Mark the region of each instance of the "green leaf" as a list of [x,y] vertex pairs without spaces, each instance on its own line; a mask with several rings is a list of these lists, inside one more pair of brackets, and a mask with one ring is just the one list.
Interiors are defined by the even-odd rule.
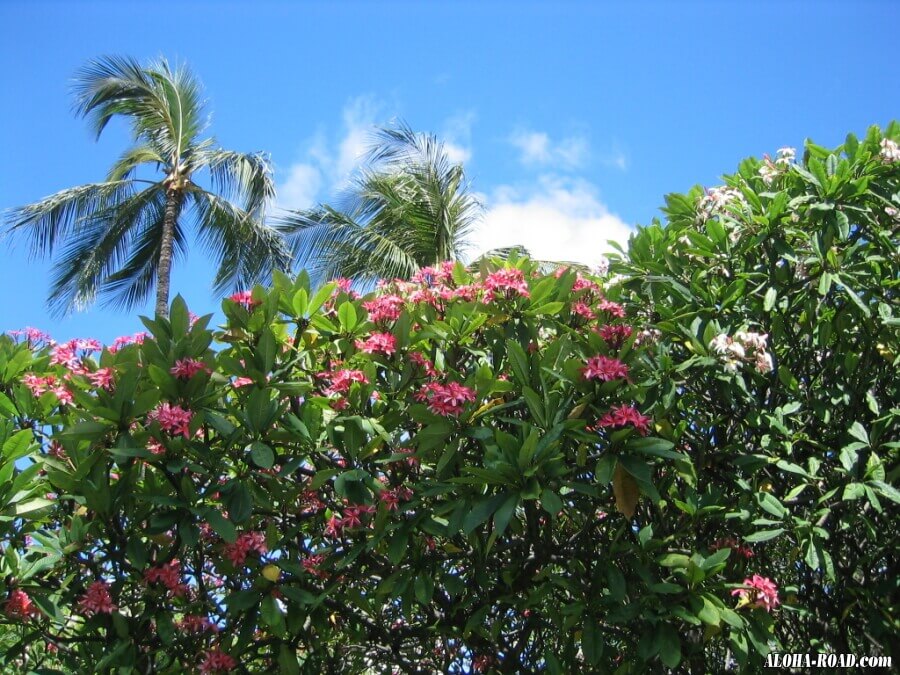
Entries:
[[463,521],[463,530],[465,534],[469,534],[476,528],[489,519],[493,514],[508,497],[502,494],[484,498],[477,503],[465,517]]
[[784,528],[777,528],[777,529],[758,531],[746,536],[744,541],[751,543],[755,543],[768,541],[777,537],[784,532]]
[[506,341],[507,347],[507,353],[509,358],[512,371],[515,378],[521,386],[527,386],[530,382],[530,377],[529,362],[526,354],[520,343],[514,340],[510,339]]
[[301,318],[306,317],[309,306],[308,295],[306,289],[300,288],[294,295],[292,299],[292,308],[296,317]]
[[4,442],[2,448],[2,456],[7,460],[12,462],[26,455],[37,447],[34,437],[34,433],[30,430],[24,429],[15,433]]
[[852,425],[848,431],[852,437],[869,446],[869,439],[867,431],[860,422],[856,421]]
[[235,483],[229,494],[226,503],[230,519],[237,523],[242,523],[249,519],[252,514],[253,501],[250,491],[245,483],[242,481]]
[[12,417],[18,415],[18,411],[16,407],[7,395],[1,392],[0,393],[0,413],[3,413],[3,417],[7,416]]
[[236,540],[236,530],[234,525],[223,516],[221,512],[213,508],[208,508],[205,513],[206,519],[215,532],[224,540],[228,543],[234,543]]
[[900,493],[897,489],[881,480],[875,480],[870,483],[876,488],[877,492],[891,501],[900,504]]
[[275,456],[273,450],[267,445],[259,441],[254,441],[250,446],[250,452],[251,458],[256,465],[261,468],[268,469],[274,465]]
[[338,317],[341,328],[347,333],[351,333],[356,326],[357,326],[358,320],[356,309],[353,303],[347,300],[346,302],[342,303],[338,309]]
[[278,672],[284,675],[299,675],[301,671],[296,654],[288,645],[283,643],[279,646],[278,663]]
[[658,653],[663,664],[669,668],[673,668],[677,667],[681,660],[681,643],[677,632],[670,624],[663,624],[657,627],[657,638],[656,638]]
[[426,573],[420,573],[416,578],[414,584],[414,591],[416,599],[420,604],[425,605],[430,604],[434,591],[434,581],[431,576]]
[[629,440],[626,446],[628,450],[633,450],[642,454],[661,457],[669,459],[685,459],[684,455],[671,450],[674,446],[673,442],[661,438],[651,437],[642,437]]
[[554,490],[547,488],[542,491],[540,499],[543,509],[549,513],[554,518],[558,515],[563,508],[563,502]]
[[775,287],[770,287],[767,291],[765,295],[763,308],[766,313],[770,312],[774,306],[775,302],[777,298],[777,291]]
[[494,527],[498,537],[503,534],[511,518],[515,512],[519,499],[518,495],[514,494],[509,496],[506,500],[498,509],[494,515]]

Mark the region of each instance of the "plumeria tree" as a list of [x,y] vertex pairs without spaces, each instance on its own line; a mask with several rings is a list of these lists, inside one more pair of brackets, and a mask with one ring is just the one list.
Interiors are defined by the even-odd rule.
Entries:
[[750,633],[751,643],[730,625],[706,621],[706,634],[696,633],[694,643],[707,645],[710,627],[726,631],[731,654],[744,662],[773,643],[783,651],[897,655],[892,640],[900,627],[900,583],[897,576],[898,468],[900,397],[900,317],[897,310],[900,273],[900,127],[894,122],[883,132],[873,127],[862,141],[851,135],[833,151],[808,142],[800,157],[793,148],[781,148],[774,158],[748,159],[720,187],[667,196],[666,220],[641,229],[612,267],[622,276],[626,302],[660,337],[646,399],[672,429],[672,440],[693,459],[693,475],[671,493],[665,519],[689,521],[697,541],[731,546],[731,560],[746,556],[746,569],[777,582],[785,607],[768,634]]
[[[422,270],[412,282],[392,282],[362,299],[340,283],[312,291],[305,275],[225,300],[226,327],[215,335],[177,299],[168,318],[146,320],[149,336],[126,338],[102,350],[90,340],[53,345],[34,332],[1,342],[18,366],[4,379],[4,398],[47,493],[31,505],[28,520],[4,546],[5,617],[19,636],[7,655],[25,667],[224,671],[232,669],[325,672],[589,671],[657,662],[673,667],[682,659],[682,630],[688,618],[715,613],[746,632],[761,624],[778,599],[774,587],[743,584],[743,561],[729,562],[730,548],[696,550],[683,536],[665,540],[651,515],[671,486],[690,470],[691,460],[668,439],[672,429],[654,421],[644,394],[652,336],[633,324],[600,280],[569,271],[543,276],[529,260],[514,260],[473,275],[457,263]],[[676,564],[690,556],[692,576],[683,575]],[[746,609],[735,609],[735,589]]]

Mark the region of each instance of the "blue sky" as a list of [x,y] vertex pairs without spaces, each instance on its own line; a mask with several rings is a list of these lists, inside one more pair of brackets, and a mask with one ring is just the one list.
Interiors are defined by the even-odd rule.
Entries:
[[[303,206],[333,197],[364,149],[372,127],[400,116],[415,129],[439,134],[465,166],[487,209],[472,248],[522,242],[542,256],[597,261],[607,238],[626,239],[629,227],[657,216],[664,193],[713,184],[743,158],[812,139],[825,145],[838,145],[845,135],[900,116],[899,40],[900,2],[620,2],[313,2],[6,2],[0,3],[0,56],[5,104],[0,109],[0,209],[21,205],[73,185],[99,180],[129,141],[124,127],[116,125],[95,143],[84,122],[71,116],[71,75],[90,58],[111,53],[185,60],[203,81],[212,114],[211,132],[225,148],[272,153],[281,206]],[[25,245],[3,241],[0,286],[7,290],[0,306],[0,331],[31,325],[51,331],[58,339],[92,336],[106,341],[141,328],[136,315],[93,308],[60,321],[51,320],[45,308],[50,263],[27,260]],[[176,268],[172,285],[198,314],[217,310],[219,302],[211,292],[212,269],[197,252]]]

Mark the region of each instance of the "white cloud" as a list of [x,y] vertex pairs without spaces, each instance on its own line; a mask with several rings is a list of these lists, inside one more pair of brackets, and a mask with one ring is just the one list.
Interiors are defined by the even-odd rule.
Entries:
[[472,158],[471,139],[471,129],[476,117],[474,111],[468,111],[451,116],[446,120],[440,137],[444,144],[444,148],[451,162],[465,164]]
[[303,159],[292,164],[283,172],[276,170],[277,190],[276,210],[308,208],[329,197],[346,185],[350,177],[360,164],[371,142],[371,136],[374,131],[377,115],[382,106],[377,100],[369,96],[361,96],[348,101],[342,112],[342,128],[339,137],[331,140],[321,130],[308,142]]
[[511,145],[519,150],[521,164],[528,166],[539,166],[563,168],[574,168],[582,165],[586,160],[589,153],[589,144],[586,138],[575,136],[567,137],[554,142],[547,133],[521,129],[514,132],[508,139]]
[[277,206],[282,209],[306,209],[315,205],[317,196],[322,186],[322,173],[318,167],[309,163],[295,163],[289,167],[284,181],[277,186]]
[[490,249],[513,245],[522,245],[537,259],[577,262],[596,267],[604,253],[611,250],[606,240],[613,240],[625,244],[631,232],[630,226],[608,210],[598,197],[596,188],[586,181],[578,179],[565,179],[555,176],[542,176],[535,185],[527,189],[511,186],[501,186],[485,199],[487,211],[471,237],[473,254],[479,255]]

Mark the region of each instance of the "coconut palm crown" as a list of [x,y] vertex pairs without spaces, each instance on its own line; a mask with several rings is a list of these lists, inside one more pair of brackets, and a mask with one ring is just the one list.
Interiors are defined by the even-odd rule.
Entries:
[[[104,57],[91,61],[77,73],[74,88],[76,113],[89,121],[98,138],[113,117],[121,117],[130,123],[134,142],[115,163],[104,180],[67,189],[36,202],[13,210],[6,216],[8,231],[28,236],[33,256],[56,256],[48,303],[56,316],[85,307],[100,297],[104,304],[130,309],[146,300],[156,287],[156,313],[167,315],[172,263],[186,252],[189,228],[193,224],[196,240],[218,264],[214,285],[217,292],[250,284],[267,276],[273,268],[284,269],[290,266],[291,252],[278,228],[264,224],[265,209],[275,193],[271,167],[265,155],[241,153],[217,148],[213,139],[202,137],[207,125],[200,83],[185,66],[171,66],[162,58],[144,66],[128,57]],[[201,171],[207,175],[203,185],[195,180]]]
[[442,143],[434,135],[416,133],[403,123],[378,130],[363,167],[355,176],[335,207],[324,204],[312,209],[291,211],[281,217],[280,222],[291,235],[295,254],[299,263],[320,279],[346,277],[365,283],[381,278],[409,278],[421,267],[461,257],[467,237],[480,212],[481,206],[469,187],[462,165],[451,161]]

